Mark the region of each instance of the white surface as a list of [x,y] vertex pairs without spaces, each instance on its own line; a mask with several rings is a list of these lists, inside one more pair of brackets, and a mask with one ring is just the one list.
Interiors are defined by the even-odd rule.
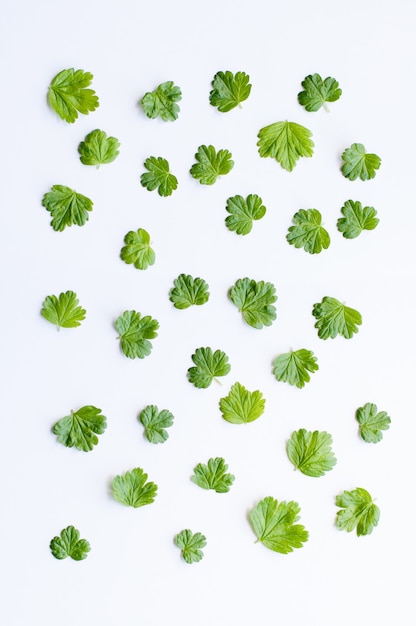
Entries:
[[[414,197],[415,5],[411,0],[292,1],[176,2],[9,0],[2,3],[0,50],[2,60],[2,164],[0,248],[2,257],[2,465],[3,491],[0,622],[5,625],[202,626],[262,623],[324,626],[377,623],[411,624],[413,612],[413,542],[415,325]],[[290,555],[274,554],[255,542],[246,514],[264,496],[298,500],[310,541]],[[61,122],[46,104],[46,90],[54,74],[67,67],[92,71],[101,108],[71,125]],[[256,152],[257,131],[263,126],[285,118],[311,128],[316,147],[313,159],[301,159],[291,175]],[[292,470],[284,445],[294,428],[327,429],[333,436],[338,465],[324,477],[315,480]],[[278,290],[277,322],[260,331],[249,328],[227,298],[227,289],[242,276],[274,282]],[[58,418],[87,403],[102,407],[109,425],[95,450],[87,454],[59,445],[49,429]],[[334,528],[336,494],[359,485],[368,489],[381,509],[381,522],[371,536],[358,538]],[[121,354],[113,325],[116,316],[130,307],[159,319],[160,332],[149,358],[131,361]],[[88,224],[56,233],[49,226],[50,216],[41,205],[42,195],[54,184],[70,185],[95,201]],[[361,311],[364,325],[351,341],[318,339],[311,306],[327,294]],[[297,209],[318,207],[332,238],[330,249],[315,257],[288,245],[284,237]],[[108,489],[113,476],[141,465],[160,488],[155,504],[134,511],[113,501]],[[266,396],[266,413],[256,422],[241,428],[222,421],[217,404],[236,380]],[[227,70],[248,72],[254,89],[242,108],[222,115],[208,104],[209,85],[217,70]],[[270,372],[273,358],[290,348],[307,347],[317,353],[320,369],[302,391],[276,381]],[[194,389],[185,377],[195,348],[206,345],[226,351],[233,366],[229,377],[205,390]],[[38,314],[45,295],[74,289],[88,314],[81,328],[58,332]],[[201,186],[188,175],[198,145],[205,143],[232,151],[236,167],[212,187]],[[310,72],[337,78],[344,94],[329,112],[308,113],[296,102],[301,80]],[[224,227],[226,197],[258,192],[268,209],[248,237],[239,237]],[[179,118],[174,124],[147,119],[137,105],[142,94],[171,79],[184,91]],[[348,242],[335,230],[340,208],[349,197],[375,207],[381,220],[377,229]],[[77,144],[95,127],[120,139],[122,152],[115,162],[98,170],[80,165]],[[373,182],[346,181],[339,172],[341,151],[355,141],[382,157],[382,166]],[[212,456],[224,456],[237,480],[228,495],[205,492],[189,481],[194,466]],[[205,306],[177,312],[167,298],[174,278],[181,272],[202,276],[210,284],[211,298]],[[123,263],[118,257],[126,231],[141,227],[150,232],[157,257],[156,264],[142,273]],[[139,186],[143,160],[151,155],[166,157],[180,184],[171,198],[161,198]],[[370,400],[393,417],[382,443],[369,446],[358,439],[354,410]],[[173,411],[176,421],[164,446],[146,443],[136,414],[150,402]],[[68,524],[74,524],[93,548],[84,562],[57,561],[50,555],[49,540]],[[185,526],[207,535],[204,561],[190,566],[181,561],[172,537]]]

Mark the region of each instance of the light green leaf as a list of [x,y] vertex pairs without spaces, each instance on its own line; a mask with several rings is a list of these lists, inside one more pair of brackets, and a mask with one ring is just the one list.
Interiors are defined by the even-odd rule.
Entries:
[[195,156],[197,163],[193,164],[190,170],[191,176],[196,179],[199,180],[200,184],[210,185],[214,184],[219,176],[228,174],[234,166],[231,153],[227,149],[222,149],[217,152],[215,148],[211,145],[200,145]]
[[150,191],[157,189],[160,196],[166,197],[171,195],[177,188],[178,184],[177,178],[169,171],[169,164],[167,160],[161,157],[153,157],[153,156],[146,159],[143,166],[149,171],[142,174],[140,180],[143,187]]
[[42,206],[50,212],[52,217],[51,226],[56,231],[62,231],[68,226],[76,225],[81,226],[85,224],[89,217],[88,213],[93,210],[93,202],[87,197],[66,186],[60,185],[54,185],[51,189],[51,191],[44,194],[42,201]]
[[52,432],[56,435],[59,442],[67,447],[75,447],[79,450],[87,452],[92,450],[99,440],[96,435],[104,433],[107,426],[106,418],[102,413],[100,409],[90,405],[82,407],[76,411],[71,411],[70,415],[64,417],[57,421],[53,427]]
[[103,130],[96,129],[89,133],[82,142],[78,145],[78,151],[80,155],[80,159],[83,164],[91,166],[98,166],[101,164],[107,164],[115,160],[119,154],[120,142],[114,137],[107,137],[107,134]]
[[298,159],[301,157],[311,157],[313,153],[314,144],[311,138],[312,134],[310,130],[296,123],[287,121],[281,121],[272,124],[261,129],[258,134],[258,143],[259,153],[261,157],[271,157],[280,163],[281,167],[290,172],[294,169]]
[[47,296],[42,304],[41,315],[47,320],[58,327],[58,331],[61,327],[68,328],[73,328],[79,326],[86,316],[86,311],[79,305],[79,301],[75,292],[71,291],[67,291],[59,293],[59,296],[53,295]]
[[121,475],[115,476],[112,482],[112,491],[114,499],[122,504],[136,508],[153,503],[157,494],[157,485],[151,481],[147,482],[148,476],[141,468],[136,468]]
[[220,71],[215,74],[212,84],[213,89],[210,93],[209,98],[211,105],[217,107],[219,112],[227,112],[238,106],[249,97],[252,85],[249,82],[250,78],[246,73],[240,71],[235,74],[229,71],[224,72]]
[[310,431],[302,428],[297,431],[294,431],[287,443],[287,451],[288,457],[295,467],[307,476],[316,477],[322,476],[333,468],[337,462],[332,450],[332,437],[328,432]]
[[65,121],[72,124],[78,117],[78,113],[87,114],[95,110],[99,105],[99,100],[94,90],[88,88],[92,81],[93,77],[91,73],[71,68],[59,72],[53,79],[48,90],[48,101],[53,110]]
[[60,536],[55,536],[50,543],[50,549],[53,555],[57,559],[62,560],[69,557],[77,561],[84,560],[87,556],[91,549],[88,541],[84,539],[80,539],[80,533],[74,526],[70,525],[61,531]]
[[227,212],[231,214],[225,218],[225,222],[228,229],[235,232],[240,235],[247,235],[252,229],[253,220],[259,220],[266,214],[266,208],[262,203],[262,199],[256,194],[250,194],[244,200],[243,196],[239,195],[234,196],[227,199],[226,208]]
[[189,529],[185,529],[176,535],[174,540],[176,545],[181,549],[182,556],[186,563],[191,564],[195,562],[199,562],[204,556],[202,549],[206,546],[207,542],[205,536],[199,532],[193,533]]
[[330,243],[330,235],[322,225],[322,217],[320,212],[315,209],[309,209],[305,210],[301,209],[293,217],[293,226],[289,227],[286,238],[289,243],[297,248],[303,247],[305,251],[311,254],[316,254],[329,247]]
[[201,278],[197,277],[195,278],[190,275],[180,274],[174,281],[174,287],[170,290],[169,299],[177,309],[186,309],[193,305],[201,305],[207,302],[209,298],[208,284]]
[[194,469],[194,473],[191,478],[192,481],[200,487],[207,490],[214,490],[218,493],[225,493],[229,491],[231,486],[234,482],[235,476],[227,472],[228,466],[223,458],[219,457],[215,458],[210,458],[207,464],[199,463]]
[[143,316],[138,312],[131,310],[125,311],[122,315],[118,317],[115,323],[115,327],[119,334],[118,340],[120,338],[122,352],[129,358],[143,358],[151,353],[152,345],[149,340],[157,337],[157,331],[159,328],[159,322],[149,316]]
[[345,149],[342,155],[342,159],[344,163],[341,168],[343,175],[350,180],[353,181],[359,178],[364,181],[374,178],[378,169],[380,168],[381,160],[378,155],[371,153],[366,153],[364,145],[359,143],[353,143],[350,148]]
[[164,122],[177,120],[180,109],[179,105],[177,104],[182,98],[182,93],[180,88],[171,81],[167,81],[159,85],[154,91],[146,93],[141,100],[141,104],[147,117],[154,119],[160,117]]
[[390,426],[391,419],[385,411],[378,412],[375,404],[371,403],[367,403],[362,407],[358,408],[356,412],[356,418],[359,424],[359,434],[364,441],[368,443],[376,443],[382,440],[383,436],[383,431],[388,430]]
[[351,491],[345,491],[336,497],[336,505],[342,509],[337,512],[336,523],[336,528],[350,532],[356,530],[357,536],[369,535],[378,524],[380,516],[380,509],[374,502],[369,492],[362,488],[357,488]]
[[158,406],[152,405],[148,405],[139,413],[139,419],[144,427],[144,432],[146,439],[150,442],[155,444],[159,443],[163,443],[168,439],[169,435],[166,429],[173,425],[174,417],[170,411],[164,409],[159,412]]
[[357,201],[349,200],[344,203],[341,212],[344,217],[337,220],[337,228],[342,233],[344,238],[352,239],[358,237],[363,230],[371,230],[375,229],[380,220],[376,217],[377,211],[372,207],[367,206],[363,208],[361,202]]
[[317,359],[312,351],[303,349],[280,354],[273,362],[273,373],[278,381],[286,382],[299,388],[303,388],[305,384],[310,381],[310,377],[309,373],[313,373],[319,369]]
[[241,424],[251,422],[259,418],[264,413],[265,407],[265,400],[261,392],[257,390],[252,392],[248,391],[244,386],[237,382],[232,386],[228,396],[220,399],[219,403],[220,409],[222,413],[222,417],[227,421],[234,424]]
[[265,326],[270,326],[276,318],[276,309],[274,305],[277,299],[275,292],[275,288],[272,283],[261,281],[256,282],[255,280],[246,277],[237,280],[233,287],[229,289],[229,296],[234,305],[238,308],[247,324],[256,329],[261,329]]
[[249,519],[257,539],[266,547],[271,550],[284,554],[290,553],[296,548],[301,548],[308,539],[308,533],[303,525],[294,523],[299,520],[300,507],[298,503],[294,501],[281,501],[280,503],[275,499],[269,496],[259,502],[249,513]]
[[348,339],[353,337],[353,334],[358,332],[358,327],[362,322],[362,316],[358,311],[345,305],[336,299],[331,297],[325,296],[320,303],[314,304],[312,314],[317,320],[314,327],[318,329],[318,336],[322,339],[335,338],[338,334]]
[[343,91],[339,88],[339,84],[333,77],[328,77],[323,80],[319,74],[315,73],[315,74],[306,76],[303,82],[301,83],[304,90],[298,94],[298,102],[309,112],[316,112],[323,106],[326,111],[330,111],[325,103],[337,101],[340,97]]
[[218,382],[217,377],[224,376],[230,372],[231,367],[228,361],[228,356],[221,350],[212,351],[210,347],[197,348],[191,359],[195,365],[188,369],[188,380],[198,388],[205,388],[209,387],[214,379]]
[[127,264],[133,264],[136,269],[144,270],[155,263],[156,256],[154,251],[151,246],[151,241],[149,233],[140,227],[137,231],[129,231],[125,236],[124,241],[124,245],[121,250],[120,255],[121,259]]

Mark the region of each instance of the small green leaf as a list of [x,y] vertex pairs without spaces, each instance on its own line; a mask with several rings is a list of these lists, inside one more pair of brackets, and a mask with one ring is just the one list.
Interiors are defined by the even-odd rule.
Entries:
[[168,439],[169,435],[166,429],[167,428],[172,426],[174,419],[173,413],[165,409],[159,411],[158,407],[154,405],[148,405],[139,413],[139,419],[144,427],[144,432],[146,439],[150,442],[155,444],[159,443],[163,443]]
[[276,309],[274,305],[277,299],[275,287],[272,283],[261,281],[256,282],[255,280],[246,277],[237,280],[233,287],[229,288],[229,298],[242,314],[244,319],[247,324],[256,329],[261,329],[265,326],[270,326],[276,318]]
[[265,407],[265,400],[261,392],[257,390],[252,392],[248,391],[244,386],[237,382],[232,386],[228,396],[220,399],[219,404],[223,419],[234,424],[241,424],[251,422],[259,418],[264,413]]
[[319,369],[317,359],[312,351],[303,349],[280,354],[273,362],[273,373],[278,381],[286,382],[299,388],[303,388],[306,383],[310,381],[310,377],[309,373],[313,373]]
[[86,316],[86,311],[79,305],[79,301],[75,292],[71,291],[67,291],[59,294],[59,296],[53,295],[47,296],[42,304],[41,315],[47,320],[58,327],[71,328],[78,327]]
[[344,217],[337,220],[337,227],[344,237],[348,239],[352,239],[358,237],[363,230],[371,230],[375,229],[380,220],[376,217],[377,211],[372,207],[367,206],[363,208],[361,202],[349,200],[344,203],[341,212]]
[[227,112],[238,106],[249,97],[252,85],[249,83],[250,77],[244,72],[238,72],[235,74],[229,71],[220,71],[215,74],[212,84],[213,89],[210,93],[209,98],[211,105],[218,108],[219,112]]
[[353,143],[350,148],[345,149],[342,155],[342,159],[344,163],[341,168],[342,174],[351,181],[353,181],[359,178],[364,181],[374,178],[378,169],[380,168],[381,160],[378,155],[371,153],[366,153],[364,145],[359,143]]
[[297,248],[303,247],[305,251],[311,254],[316,254],[329,247],[330,243],[330,235],[322,225],[322,217],[320,212],[315,209],[309,209],[305,210],[301,209],[293,217],[293,226],[289,227],[286,238],[289,243]]
[[222,149],[217,152],[215,148],[211,145],[200,145],[195,156],[197,163],[193,164],[190,170],[191,176],[196,179],[199,180],[200,184],[210,185],[214,184],[219,176],[228,174],[234,166],[231,153],[227,149]]
[[338,529],[350,532],[355,529],[357,536],[369,535],[378,524],[380,516],[380,510],[378,506],[374,504],[373,500],[369,492],[362,488],[357,488],[351,491],[345,491],[336,497],[336,505],[342,509],[337,512],[336,525]]
[[376,443],[382,440],[383,436],[383,431],[388,430],[390,426],[391,419],[385,411],[378,412],[375,404],[371,403],[367,403],[362,407],[358,408],[356,412],[356,418],[359,424],[359,434],[364,441],[368,443]]
[[99,100],[94,90],[88,88],[92,82],[93,74],[72,68],[60,71],[52,80],[48,90],[48,101],[53,110],[65,121],[72,124],[78,117],[78,113],[87,114],[95,110],[99,105]]
[[124,247],[122,247],[120,254],[121,259],[127,264],[133,264],[136,269],[144,270],[155,263],[156,256],[154,251],[151,246],[151,241],[149,233],[140,227],[137,231],[129,231],[124,238]]
[[193,482],[200,487],[207,490],[214,490],[218,493],[225,493],[229,491],[231,486],[234,482],[235,476],[227,472],[228,466],[223,458],[218,457],[216,458],[210,458],[206,464],[199,463],[194,469],[194,473],[191,478],[192,482]]
[[228,356],[221,350],[212,351],[210,347],[197,348],[191,359],[195,365],[188,369],[188,379],[196,388],[205,388],[209,387],[214,379],[218,377],[227,375],[232,368],[228,362]]
[[101,413],[101,409],[95,407],[91,405],[87,405],[82,407],[76,411],[71,410],[71,414],[62,418],[55,423],[52,430],[57,437],[58,441],[67,447],[75,447],[79,450],[87,452],[92,450],[99,440],[96,435],[104,433],[107,425],[106,417]]
[[91,549],[88,541],[84,539],[80,539],[80,533],[74,526],[70,525],[61,531],[60,536],[55,536],[50,543],[50,549],[53,555],[57,559],[62,560],[68,557],[72,558],[74,560],[79,561],[86,558]]
[[149,191],[158,190],[159,195],[165,197],[169,196],[177,189],[178,183],[177,178],[169,171],[169,164],[167,160],[161,157],[149,157],[144,163],[144,167],[149,171],[142,174],[140,178],[141,185]]
[[98,166],[101,164],[107,164],[115,160],[119,154],[120,142],[114,137],[107,137],[107,134],[103,130],[96,129],[89,133],[82,142],[78,145],[78,151],[80,155],[80,159],[83,164],[91,166]]
[[112,490],[114,499],[122,504],[136,508],[153,503],[157,494],[158,487],[155,483],[147,481],[148,475],[144,472],[142,468],[136,468],[121,475],[115,476],[112,482]]
[[257,539],[266,547],[271,550],[284,554],[290,553],[296,548],[301,548],[308,539],[308,534],[303,525],[294,523],[299,520],[300,507],[298,503],[294,501],[283,501],[279,502],[275,499],[269,496],[259,502],[249,513],[249,519]]
[[239,195],[234,196],[227,199],[226,208],[227,212],[231,214],[226,217],[225,222],[227,227],[230,231],[234,231],[240,235],[247,235],[252,229],[253,221],[261,219],[266,214],[266,208],[262,203],[262,199],[256,194],[250,194],[244,200],[243,196]]
[[169,299],[173,303],[175,308],[180,309],[186,309],[193,305],[201,305],[207,302],[209,298],[209,285],[201,278],[197,277],[195,278],[190,275],[180,274],[174,281],[174,287],[170,290]]
[[324,431],[320,432],[316,430],[312,432],[302,428],[297,431],[294,431],[287,443],[287,451],[288,457],[295,467],[307,476],[316,477],[322,476],[333,468],[337,462],[332,450],[332,436],[328,433]]
[[146,93],[141,100],[141,104],[146,115],[152,119],[159,117],[164,121],[173,121],[177,119],[180,109],[179,105],[177,104],[182,98],[182,93],[180,88],[171,81],[167,81],[159,85],[154,91]]
[[315,73],[315,74],[306,76],[304,80],[301,84],[304,90],[298,94],[298,100],[301,105],[305,107],[306,111],[311,112],[316,112],[323,106],[326,111],[330,110],[325,103],[337,101],[341,97],[342,91],[339,87],[339,83],[332,77],[328,77],[323,80],[319,74]]
[[310,130],[294,122],[281,121],[272,124],[261,129],[258,134],[258,143],[259,153],[261,157],[269,157],[273,158],[280,164],[282,168],[290,172],[293,170],[297,162],[300,157],[311,157],[313,153],[314,144],[311,138],[312,134]]
[[186,563],[191,564],[195,562],[199,562],[204,556],[202,549],[206,546],[207,542],[205,536],[199,532],[193,533],[188,529],[185,529],[176,535],[174,540],[176,545],[181,549],[182,556]]
[[66,186],[60,185],[53,185],[51,191],[44,194],[42,201],[42,206],[51,213],[52,218],[51,225],[55,231],[63,231],[65,227],[75,225],[82,226],[88,221],[89,213],[93,208],[93,202],[87,197]]
[[362,322],[362,316],[358,311],[345,305],[336,299],[331,297],[325,296],[320,303],[314,304],[312,314],[317,320],[314,327],[318,329],[318,336],[322,339],[335,338],[338,334],[348,339],[352,338],[354,334],[358,332],[358,327]]
[[118,340],[120,338],[122,352],[129,358],[143,358],[149,355],[152,349],[152,345],[149,340],[157,337],[157,331],[159,328],[159,322],[149,316],[143,316],[138,312],[132,310],[126,311],[118,317],[115,323],[115,327],[119,334]]

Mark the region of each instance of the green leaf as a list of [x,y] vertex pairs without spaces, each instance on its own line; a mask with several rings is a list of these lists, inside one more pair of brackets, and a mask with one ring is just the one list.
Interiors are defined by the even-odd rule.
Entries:
[[210,458],[207,464],[199,463],[194,469],[194,473],[191,479],[195,484],[204,489],[209,490],[214,490],[218,493],[225,493],[229,491],[231,486],[234,482],[235,476],[227,472],[228,466],[223,458],[219,457],[215,458]]
[[320,432],[316,430],[312,432],[302,428],[293,432],[287,443],[287,451],[288,457],[295,467],[307,476],[316,477],[322,476],[333,468],[337,462],[332,450],[332,436],[328,433],[324,431]]
[[388,430],[391,422],[391,419],[385,411],[378,412],[375,404],[371,403],[367,403],[362,407],[358,408],[356,412],[356,418],[359,424],[359,433],[362,439],[368,443],[376,443],[382,440],[383,436],[383,431]]
[[344,238],[352,239],[358,237],[363,230],[371,230],[375,229],[380,220],[376,217],[377,211],[372,207],[367,206],[363,208],[361,202],[357,201],[349,200],[344,203],[341,212],[344,217],[337,220],[337,228],[342,233]]
[[249,97],[252,85],[249,83],[250,77],[245,73],[240,71],[235,74],[229,71],[224,72],[220,71],[215,74],[212,84],[213,89],[210,93],[209,98],[211,105],[218,108],[219,112],[227,112],[239,105]]
[[150,442],[155,444],[159,443],[163,443],[168,439],[169,435],[166,428],[173,426],[174,416],[170,411],[164,409],[159,412],[158,406],[152,405],[148,405],[139,413],[139,419],[144,427],[144,432],[146,439]]
[[64,417],[57,421],[53,427],[52,432],[56,435],[59,442],[67,447],[75,447],[79,450],[87,452],[92,450],[99,442],[97,434],[103,434],[107,426],[106,417],[102,414],[100,409],[90,405],[82,407],[76,411],[71,411],[70,415]]
[[74,526],[70,525],[61,531],[60,536],[55,536],[50,543],[50,550],[55,558],[61,560],[69,557],[77,561],[85,559],[90,551],[90,545],[88,541],[84,539],[80,539],[80,533]]
[[79,305],[79,301],[75,292],[71,291],[68,291],[59,293],[59,296],[53,295],[47,296],[42,304],[41,315],[47,320],[59,327],[72,328],[80,326],[81,321],[85,319],[86,315],[86,311]]
[[185,529],[176,535],[174,540],[176,545],[181,549],[182,556],[186,563],[191,564],[195,562],[199,562],[204,556],[202,549],[206,546],[207,542],[205,536],[199,532],[193,533],[189,529]]
[[306,76],[303,82],[301,83],[304,90],[298,94],[298,102],[309,112],[316,112],[323,106],[326,111],[329,110],[325,102],[332,102],[336,101],[341,97],[342,91],[339,87],[339,83],[332,77],[328,77],[323,80],[319,74],[315,73],[315,74]]
[[96,129],[86,135],[85,139],[79,144],[78,149],[81,162],[86,165],[98,167],[101,164],[107,164],[115,160],[119,153],[120,144],[119,140],[114,137],[107,137],[107,134],[103,130]]
[[201,278],[197,277],[195,278],[190,275],[180,274],[174,281],[174,287],[170,290],[169,299],[177,309],[186,309],[193,305],[201,305],[207,302],[210,296],[208,284]]
[[151,246],[151,241],[149,233],[140,227],[137,231],[129,231],[124,238],[124,245],[121,250],[120,255],[121,259],[127,264],[133,264],[136,269],[144,270],[155,263],[155,253]]
[[214,184],[219,176],[228,174],[234,166],[231,153],[227,149],[222,149],[217,152],[213,146],[200,145],[195,156],[197,163],[193,164],[190,170],[191,176],[196,179],[199,180],[200,184],[210,185]]
[[280,354],[273,362],[273,373],[278,381],[286,382],[299,388],[303,388],[305,384],[310,381],[310,377],[309,373],[313,373],[319,369],[317,359],[312,351],[305,349],[298,350]]
[[169,170],[169,164],[167,160],[161,157],[153,157],[153,156],[146,159],[143,166],[149,171],[142,174],[140,178],[141,185],[149,191],[158,190],[159,195],[165,197],[169,196],[177,189],[178,183],[177,179]]
[[275,292],[275,288],[272,283],[250,279],[246,278],[238,279],[235,284],[229,291],[229,296],[234,305],[238,308],[247,324],[256,329],[261,329],[265,326],[270,326],[276,318],[276,309],[274,305],[277,299]]
[[222,413],[222,417],[227,421],[234,424],[241,424],[251,422],[259,418],[264,413],[265,407],[265,400],[261,392],[257,390],[252,392],[248,391],[244,386],[237,382],[232,386],[228,396],[220,399],[219,403],[220,409]]
[[85,224],[89,217],[88,213],[93,210],[93,202],[87,197],[66,186],[60,185],[54,185],[51,189],[51,191],[44,194],[42,201],[42,206],[50,212],[52,217],[51,226],[56,231],[62,231],[68,226],[76,225],[81,226]]
[[177,119],[180,109],[179,105],[177,104],[182,98],[182,93],[180,88],[171,81],[167,81],[159,85],[154,91],[146,93],[141,100],[141,104],[146,115],[152,119],[159,117],[164,121],[173,121]]
[[356,529],[357,536],[369,535],[378,524],[380,516],[380,510],[378,506],[374,504],[373,500],[369,492],[362,488],[357,488],[351,491],[345,491],[336,497],[336,505],[342,509],[337,512],[336,525],[338,529],[350,532]]
[[249,513],[249,519],[256,536],[259,541],[266,547],[271,550],[284,554],[292,552],[294,548],[301,548],[308,539],[308,534],[303,525],[294,523],[299,520],[300,507],[298,503],[294,501],[281,501],[280,503],[275,499],[269,496],[259,502]]
[[311,254],[316,254],[329,247],[330,243],[330,237],[326,229],[322,227],[322,217],[320,212],[315,209],[308,209],[306,210],[300,209],[293,217],[294,226],[289,227],[286,238],[289,243],[297,248],[303,247],[305,251]]
[[93,77],[91,73],[71,68],[59,72],[52,80],[48,90],[48,101],[53,110],[65,121],[72,124],[78,117],[78,113],[87,114],[98,108],[99,104],[99,100],[94,90],[88,88],[92,81]]
[[209,387],[214,379],[218,377],[227,375],[232,368],[228,362],[228,356],[221,350],[212,351],[210,347],[202,347],[196,349],[195,353],[191,356],[195,366],[188,369],[188,380],[198,388],[205,388]]
[[314,304],[312,314],[317,320],[314,327],[318,329],[318,335],[321,339],[334,338],[339,334],[348,339],[353,337],[353,334],[358,332],[358,327],[362,322],[362,316],[358,311],[345,305],[336,299],[331,297],[325,296],[320,303]]
[[141,468],[136,468],[121,475],[115,476],[112,482],[112,491],[114,499],[122,504],[136,508],[153,503],[157,494],[157,485],[151,481],[147,482],[148,476]]
[[280,121],[267,126],[261,129],[258,134],[258,143],[259,153],[261,157],[272,157],[280,164],[282,168],[290,172],[294,169],[298,159],[301,157],[311,157],[313,154],[314,143],[311,139],[312,135],[311,131],[297,123],[285,121]]
[[262,199],[256,194],[250,194],[244,200],[243,196],[239,195],[234,196],[227,199],[226,208],[227,212],[231,214],[225,218],[225,222],[228,229],[235,232],[240,235],[247,235],[252,229],[253,220],[259,220],[266,214],[266,208],[262,203]]
[[345,149],[342,155],[342,159],[344,163],[341,168],[342,174],[351,181],[353,181],[359,178],[364,181],[374,178],[378,169],[380,168],[381,160],[378,155],[371,153],[366,153],[364,145],[359,143],[353,143],[350,148]]
[[138,312],[131,310],[125,311],[122,315],[118,317],[115,323],[115,327],[119,334],[118,340],[120,338],[122,352],[129,358],[143,358],[151,353],[152,345],[149,340],[157,337],[157,331],[159,328],[159,322],[149,316],[143,316]]

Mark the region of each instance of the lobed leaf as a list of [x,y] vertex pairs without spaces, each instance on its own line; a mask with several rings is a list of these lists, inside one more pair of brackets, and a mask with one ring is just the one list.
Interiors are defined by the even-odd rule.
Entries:
[[115,500],[127,506],[138,508],[153,503],[157,494],[158,487],[155,483],[147,481],[148,475],[144,472],[142,468],[136,468],[121,475],[115,476],[112,482],[112,492]]

